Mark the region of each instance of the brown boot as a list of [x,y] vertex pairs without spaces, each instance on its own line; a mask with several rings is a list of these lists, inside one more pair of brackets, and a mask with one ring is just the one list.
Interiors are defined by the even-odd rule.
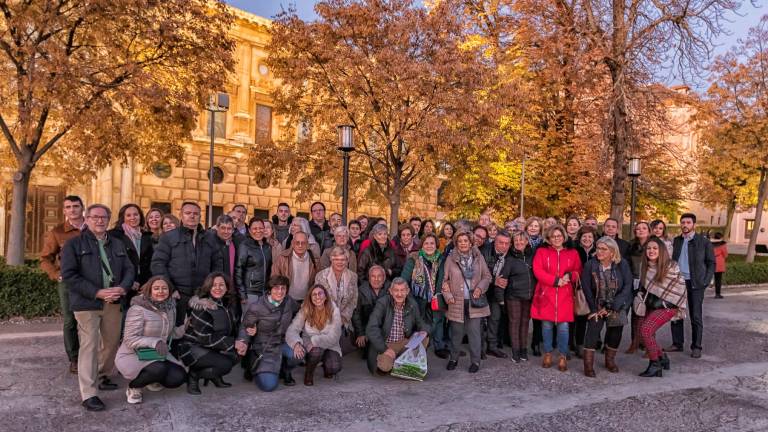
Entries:
[[545,368],[550,368],[552,365],[552,354],[553,353],[549,352],[543,354],[542,367]]
[[633,336],[630,347],[625,351],[625,354],[631,354],[635,353],[638,349],[639,345],[639,340],[635,337]]
[[315,369],[317,365],[317,364],[310,365],[308,362],[305,367],[304,381],[304,385],[307,386],[313,386],[313,381]]
[[608,371],[612,373],[618,373],[619,370],[615,362],[617,351],[616,349],[606,348],[605,355],[604,353],[605,359],[605,366]]
[[594,361],[595,349],[586,349],[586,347],[583,351],[583,363],[584,375],[588,377],[595,377],[596,375],[594,369]]
[[567,365],[567,357],[563,355],[559,356],[558,366],[558,370],[562,372],[566,372],[568,370]]

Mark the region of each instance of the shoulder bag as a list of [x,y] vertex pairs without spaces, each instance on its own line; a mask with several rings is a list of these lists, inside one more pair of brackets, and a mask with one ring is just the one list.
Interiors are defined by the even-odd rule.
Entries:
[[485,308],[489,305],[486,294],[483,292],[479,298],[475,298],[472,294],[473,291],[469,285],[466,277],[460,263],[457,264],[462,274],[462,278],[467,289],[468,289],[470,306],[473,308]]

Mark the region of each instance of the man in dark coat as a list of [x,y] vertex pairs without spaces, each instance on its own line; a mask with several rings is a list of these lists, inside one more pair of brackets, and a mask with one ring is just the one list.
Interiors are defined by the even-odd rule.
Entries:
[[[620,251],[622,258],[631,263],[631,257],[629,256],[630,248],[630,243],[623,239],[619,238],[619,225],[617,220],[613,218],[607,218],[603,225],[603,235],[611,238],[616,241]],[[599,238],[595,238],[596,242]]]
[[493,278],[487,293],[491,314],[487,319],[487,328],[485,337],[486,353],[499,358],[507,358],[507,354],[502,351],[499,346],[500,325],[504,311],[504,292],[507,287],[513,263],[510,255],[511,245],[511,235],[504,230],[499,230],[494,241],[483,245],[480,250],[491,273]]
[[[403,352],[411,337],[418,332],[428,333],[431,327],[422,318],[416,302],[409,294],[408,282],[397,276],[390,286],[389,295],[378,300],[366,327],[366,332],[370,345],[368,352],[367,363],[370,372],[390,373],[393,367],[395,359]],[[429,337],[425,334],[422,343],[426,348]]]
[[102,411],[106,407],[97,395],[99,390],[114,390],[118,385],[108,380],[114,369],[114,360],[119,344],[122,315],[120,305],[122,299],[134,284],[134,267],[127,254],[125,245],[118,239],[107,235],[107,228],[111,214],[110,208],[100,204],[92,204],[86,211],[86,228],[77,236],[64,243],[61,259],[61,276],[69,291],[70,306],[78,323],[79,350],[78,355],[78,379],[83,406],[89,411]]
[[[680,219],[681,235],[674,238],[672,259],[678,263],[681,274],[685,280],[687,292],[688,308],[692,329],[691,358],[701,358],[703,331],[703,306],[704,292],[711,282],[715,271],[715,260],[713,246],[708,239],[695,231],[696,217],[693,213],[684,213]],[[683,351],[684,339],[684,320],[676,320],[671,323],[673,345],[663,350],[669,352]]]
[[151,265],[153,276],[161,275],[166,276],[171,282],[180,297],[177,302],[176,319],[176,324],[181,325],[185,319],[190,298],[194,296],[196,291],[211,272],[223,270],[222,260],[218,251],[218,246],[212,237],[206,233],[200,222],[201,210],[199,204],[192,202],[184,202],[181,208],[181,226],[162,235],[154,252]]

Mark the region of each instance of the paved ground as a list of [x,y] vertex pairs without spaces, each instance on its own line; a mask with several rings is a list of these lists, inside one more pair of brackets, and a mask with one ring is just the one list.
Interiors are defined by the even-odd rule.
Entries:
[[[479,374],[468,375],[466,357],[454,372],[444,370],[445,361],[431,357],[429,378],[423,383],[369,376],[362,361],[355,357],[345,358],[344,370],[336,382],[317,377],[314,387],[281,388],[268,395],[241,380],[239,368],[228,379],[236,385],[231,389],[203,388],[203,396],[188,396],[183,388],[156,393],[146,392],[143,405],[129,406],[125,401],[125,382],[121,380],[121,390],[102,394],[109,411],[89,414],[80,408],[76,378],[66,373],[61,341],[55,323],[0,324],[0,431],[219,431],[338,431],[406,430],[427,431],[670,431],[768,431],[768,290],[758,289],[726,292],[726,300],[705,299],[705,357],[695,361],[686,354],[672,354],[672,370],[662,378],[643,379],[636,376],[647,364],[639,355],[619,355],[620,374],[610,374],[598,365],[596,379],[584,378],[580,362],[570,361],[568,373],[541,369],[538,357],[524,365],[496,359],[485,361]],[[661,330],[663,345],[670,343],[668,327]],[[298,381],[302,370],[293,372]]]

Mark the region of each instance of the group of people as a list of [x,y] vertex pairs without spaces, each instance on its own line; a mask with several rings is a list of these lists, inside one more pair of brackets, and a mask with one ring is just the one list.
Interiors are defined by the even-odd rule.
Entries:
[[[542,357],[542,366],[566,371],[572,354],[583,359],[583,374],[595,377],[595,353],[602,350],[607,371],[619,372],[616,360],[624,325],[631,325],[632,341],[627,354],[644,349],[650,361],[642,376],[659,376],[671,366],[666,352],[683,351],[683,318],[689,316],[692,328],[691,357],[701,357],[704,291],[714,277],[719,286],[722,272],[711,242],[695,230],[696,216],[684,213],[680,220],[682,235],[669,239],[664,221],[637,222],[631,243],[620,238],[618,221],[605,219],[599,236],[597,219],[569,217],[563,226],[556,218],[520,218],[497,226],[485,212],[478,220],[437,223],[415,217],[391,231],[385,220],[361,216],[344,225],[340,214],[327,215],[323,202],[312,203],[310,219],[291,215],[290,206],[281,202],[271,220],[246,219],[247,207],[236,205],[207,229],[200,224],[201,207],[193,202],[182,203],[179,219],[153,208],[144,213],[136,203],[122,206],[113,225],[111,209],[98,203],[85,207],[76,195],[64,199],[65,221],[47,233],[40,266],[58,283],[70,371],[77,374],[84,408],[95,412],[106,408],[97,393],[119,387],[110,378],[115,368],[129,381],[126,396],[128,403],[141,403],[144,392],[186,385],[188,394],[201,395],[200,380],[218,387],[230,387],[224,378],[239,362],[244,377],[264,391],[295,384],[292,369],[304,365],[303,385],[311,386],[320,365],[325,378],[333,378],[342,369],[342,357],[358,352],[372,374],[387,375],[415,335],[453,370],[457,368],[467,339],[470,373],[476,373],[487,355],[524,363],[530,354]],[[661,350],[655,338],[656,330],[671,320],[674,345]],[[529,346],[529,323],[533,328]]]

